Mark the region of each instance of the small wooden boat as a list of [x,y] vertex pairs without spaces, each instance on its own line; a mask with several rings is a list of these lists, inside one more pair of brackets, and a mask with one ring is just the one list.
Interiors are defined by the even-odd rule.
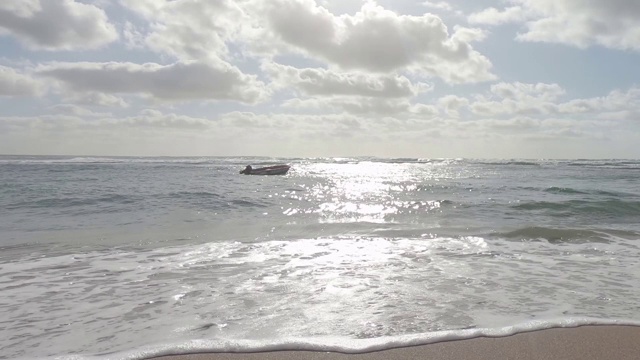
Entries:
[[278,165],[272,166],[253,169],[249,164],[244,170],[240,171],[240,174],[251,175],[285,175],[289,171],[290,167],[289,165]]

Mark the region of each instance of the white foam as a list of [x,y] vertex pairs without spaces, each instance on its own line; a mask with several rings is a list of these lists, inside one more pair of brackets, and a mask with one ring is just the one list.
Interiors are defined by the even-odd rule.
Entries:
[[[617,320],[609,322],[601,319],[636,319],[637,280],[622,270],[634,265],[634,257],[619,258],[614,266],[608,263],[612,252],[620,253],[619,244],[602,244],[603,249],[595,252],[589,244],[566,245],[560,254],[546,243],[505,242],[497,250],[494,243],[479,237],[408,239],[354,236],[254,243],[222,242],[162,248],[149,251],[98,251],[55,257],[29,257],[6,264],[0,281],[9,284],[18,276],[22,285],[4,288],[0,304],[6,311],[9,326],[0,330],[0,344],[11,349],[17,338],[24,339],[12,357],[22,356],[27,348],[32,356],[62,355],[66,353],[98,353],[136,348],[144,344],[165,343],[118,355],[139,358],[162,352],[255,351],[294,349],[357,352],[479,336],[500,336],[542,328],[600,323],[634,323]],[[25,318],[24,313],[44,315]],[[586,260],[573,258],[580,253]],[[437,331],[464,328],[472,330]],[[179,343],[165,344],[171,338]],[[603,260],[608,270],[602,273]]]
[[572,328],[589,325],[617,325],[640,326],[640,321],[610,319],[606,320],[582,317],[550,320],[537,320],[499,328],[464,329],[388,337],[361,339],[323,337],[298,339],[293,338],[272,340],[256,340],[206,339],[193,340],[171,344],[161,344],[142,347],[134,350],[94,356],[73,355],[56,357],[56,359],[83,360],[133,360],[172,355],[180,355],[200,353],[246,353],[284,351],[305,351],[334,352],[350,354],[364,353],[405,347],[425,345],[448,341],[471,339],[481,337],[504,337],[527,332],[558,328]]

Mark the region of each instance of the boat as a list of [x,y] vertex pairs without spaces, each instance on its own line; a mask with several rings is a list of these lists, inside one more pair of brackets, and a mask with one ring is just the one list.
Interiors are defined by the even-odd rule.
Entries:
[[254,169],[249,165],[245,169],[240,171],[240,174],[251,175],[285,175],[289,171],[290,167],[289,165],[278,165],[258,168]]

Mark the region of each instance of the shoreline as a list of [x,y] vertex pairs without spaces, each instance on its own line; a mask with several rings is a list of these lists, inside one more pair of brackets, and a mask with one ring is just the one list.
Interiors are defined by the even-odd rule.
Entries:
[[144,358],[158,360],[237,360],[241,359],[268,360],[282,359],[287,360],[379,360],[388,359],[401,360],[418,359],[441,360],[465,360],[488,359],[533,360],[551,359],[576,360],[580,359],[589,360],[609,359],[626,360],[635,360],[640,358],[640,326],[624,325],[586,325],[572,328],[555,328],[525,332],[503,337],[478,337],[469,339],[444,341],[431,344],[396,348],[365,353],[349,354],[334,352],[310,351],[280,351],[233,353],[198,353],[179,355],[169,355]]

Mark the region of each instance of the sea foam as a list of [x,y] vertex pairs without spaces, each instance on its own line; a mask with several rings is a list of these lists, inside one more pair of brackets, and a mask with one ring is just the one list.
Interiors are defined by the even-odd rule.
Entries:
[[175,343],[159,344],[141,347],[133,350],[99,355],[80,355],[58,356],[55,359],[66,360],[139,360],[163,356],[205,353],[249,353],[283,351],[304,351],[333,352],[349,354],[366,353],[405,347],[425,345],[448,341],[464,340],[482,337],[499,338],[529,332],[557,328],[573,328],[590,325],[617,325],[640,326],[640,321],[607,319],[579,318],[567,318],[548,320],[536,320],[499,328],[486,328],[453,330],[388,337],[361,339],[330,337],[306,338],[299,339],[291,338],[272,340],[240,340],[218,339],[201,339]]

